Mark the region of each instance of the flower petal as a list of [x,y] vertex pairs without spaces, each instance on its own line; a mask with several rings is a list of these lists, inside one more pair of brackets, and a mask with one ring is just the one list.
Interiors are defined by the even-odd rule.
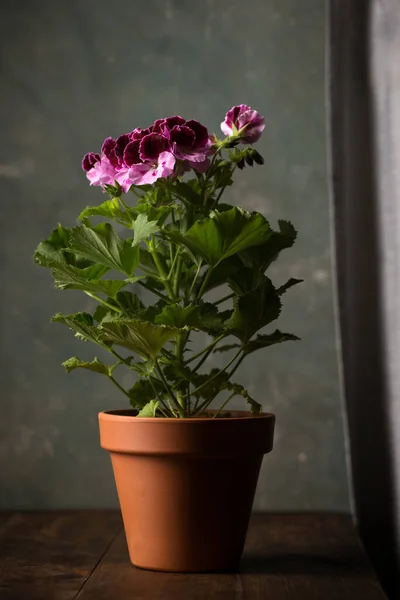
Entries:
[[170,141],[173,145],[175,154],[179,154],[181,152],[190,151],[194,143],[196,138],[195,134],[193,130],[186,126],[177,125],[172,128],[170,132]]
[[207,128],[196,120],[190,120],[186,121],[185,126],[190,128],[194,132],[195,136],[195,141],[193,145],[193,150],[203,150],[211,145]]
[[115,180],[116,172],[114,167],[107,158],[103,156],[100,161],[96,162],[93,168],[88,171],[86,175],[91,184],[97,186],[109,185],[113,185]]
[[116,171],[115,175],[115,179],[119,184],[124,193],[128,192],[133,182],[132,181],[129,176],[129,171],[131,170],[127,167],[124,167]]
[[142,162],[139,155],[140,140],[133,140],[126,146],[124,151],[123,158],[125,164],[128,168],[134,164]]
[[98,162],[99,162],[101,158],[99,153],[88,152],[84,157],[82,161],[82,169],[87,172]]
[[146,161],[150,161],[154,162],[158,159],[159,155],[169,147],[168,141],[166,137],[160,134],[156,133],[151,133],[142,138],[139,148],[139,153],[141,160]]

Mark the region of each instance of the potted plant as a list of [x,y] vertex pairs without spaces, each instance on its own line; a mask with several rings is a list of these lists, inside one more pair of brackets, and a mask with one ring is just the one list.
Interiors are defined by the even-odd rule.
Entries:
[[[275,231],[261,213],[247,211],[220,201],[236,170],[264,162],[254,145],[264,129],[264,118],[245,104],[231,108],[221,126],[225,139],[210,135],[201,123],[176,116],[155,121],[150,127],[105,140],[100,153],[87,153],[82,164],[90,183],[101,187],[110,197],[97,206],[86,207],[78,217],[78,226],[69,229],[59,225],[35,251],[35,263],[50,269],[56,288],[79,290],[97,302],[93,313],[57,314],[51,319],[72,329],[78,339],[95,343],[111,359],[86,362],[74,357],[63,363],[67,373],[80,367],[107,377],[127,398],[133,408],[99,413],[101,446],[110,452],[132,564],[145,568],[172,571],[209,571],[237,569],[241,556],[262,458],[273,446],[274,415],[261,412],[261,406],[233,376],[245,358],[257,351],[298,337],[278,330],[258,333],[280,316],[282,295],[300,280],[292,279],[277,289],[265,273],[282,250],[293,245],[297,232],[288,221],[281,221]],[[207,371],[206,361],[212,352],[226,352],[225,366]],[[117,379],[121,368],[129,369],[137,381],[126,390]],[[249,406],[249,411],[228,411],[228,402],[235,396],[242,396]],[[143,289],[151,292],[153,302],[145,306],[140,294]],[[207,334],[206,347],[193,345]],[[209,407],[217,398],[222,398],[215,409]]]

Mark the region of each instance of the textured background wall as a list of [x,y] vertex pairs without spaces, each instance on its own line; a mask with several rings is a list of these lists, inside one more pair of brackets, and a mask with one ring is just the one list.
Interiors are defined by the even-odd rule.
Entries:
[[2,2],[1,71],[2,76],[0,169],[2,200],[0,234],[3,281],[1,304],[1,408],[0,435],[1,507],[112,506],[117,502],[108,457],[98,446],[97,411],[124,405],[125,401],[97,375],[77,372],[67,376],[59,365],[69,355],[92,356],[92,348],[75,340],[66,328],[48,323],[51,314],[92,308],[90,301],[76,292],[54,292],[48,273],[31,264],[32,250],[58,221],[70,227],[85,204],[101,202],[100,190],[89,188],[80,169],[80,160],[85,151],[98,148],[104,137],[150,123],[158,116],[178,113],[205,122],[214,131],[233,103],[245,102],[265,113],[269,125],[258,149],[266,156],[266,167],[239,173],[230,199],[271,218],[291,218],[300,231],[297,247],[283,256],[272,273],[278,283],[290,276],[302,276],[307,282],[287,295],[281,326],[302,336],[302,343],[283,345],[256,355],[241,367],[241,380],[277,417],[276,448],[265,460],[256,501],[257,509],[349,509],[332,303],[329,208],[326,162],[325,105],[325,7],[321,0],[174,1],[130,2],[126,0],[46,1]]

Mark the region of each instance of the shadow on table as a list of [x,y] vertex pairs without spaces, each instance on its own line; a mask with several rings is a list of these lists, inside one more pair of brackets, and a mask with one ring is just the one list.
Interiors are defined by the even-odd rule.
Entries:
[[244,556],[241,562],[239,570],[239,574],[243,575],[248,574],[287,575],[294,574],[317,575],[335,575],[347,573],[370,576],[371,572],[368,566],[364,560],[360,560],[360,556],[346,556],[339,558],[333,558],[332,556],[310,555],[292,553],[283,555],[274,555],[267,557],[252,555]]

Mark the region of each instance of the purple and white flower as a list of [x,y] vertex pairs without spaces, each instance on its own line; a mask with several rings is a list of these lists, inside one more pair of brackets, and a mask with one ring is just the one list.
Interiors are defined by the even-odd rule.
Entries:
[[212,143],[206,127],[194,120],[184,120],[182,117],[176,116],[165,119],[163,124],[160,126],[165,135],[169,140],[173,154],[179,160],[186,161],[190,167],[201,173],[206,171],[210,163],[208,157],[211,152]]
[[86,175],[91,185],[99,186],[110,185],[114,185],[116,172],[115,168],[110,162],[108,158],[103,155],[100,160],[96,161],[93,167],[87,171]]
[[[129,178],[135,185],[142,185],[154,183],[158,179],[162,177],[167,177],[173,173],[176,161],[175,157],[171,151],[168,139],[162,134],[153,132],[144,136],[137,147],[137,141],[135,140],[128,145],[125,152],[125,160],[131,163],[128,173]],[[140,162],[131,162],[131,161],[132,157],[136,151]],[[133,160],[137,159],[135,154]]]
[[221,129],[224,134],[228,136],[240,136],[242,143],[252,144],[260,138],[265,126],[265,120],[259,113],[248,106],[243,104],[232,107],[226,114],[225,119],[221,124]]

